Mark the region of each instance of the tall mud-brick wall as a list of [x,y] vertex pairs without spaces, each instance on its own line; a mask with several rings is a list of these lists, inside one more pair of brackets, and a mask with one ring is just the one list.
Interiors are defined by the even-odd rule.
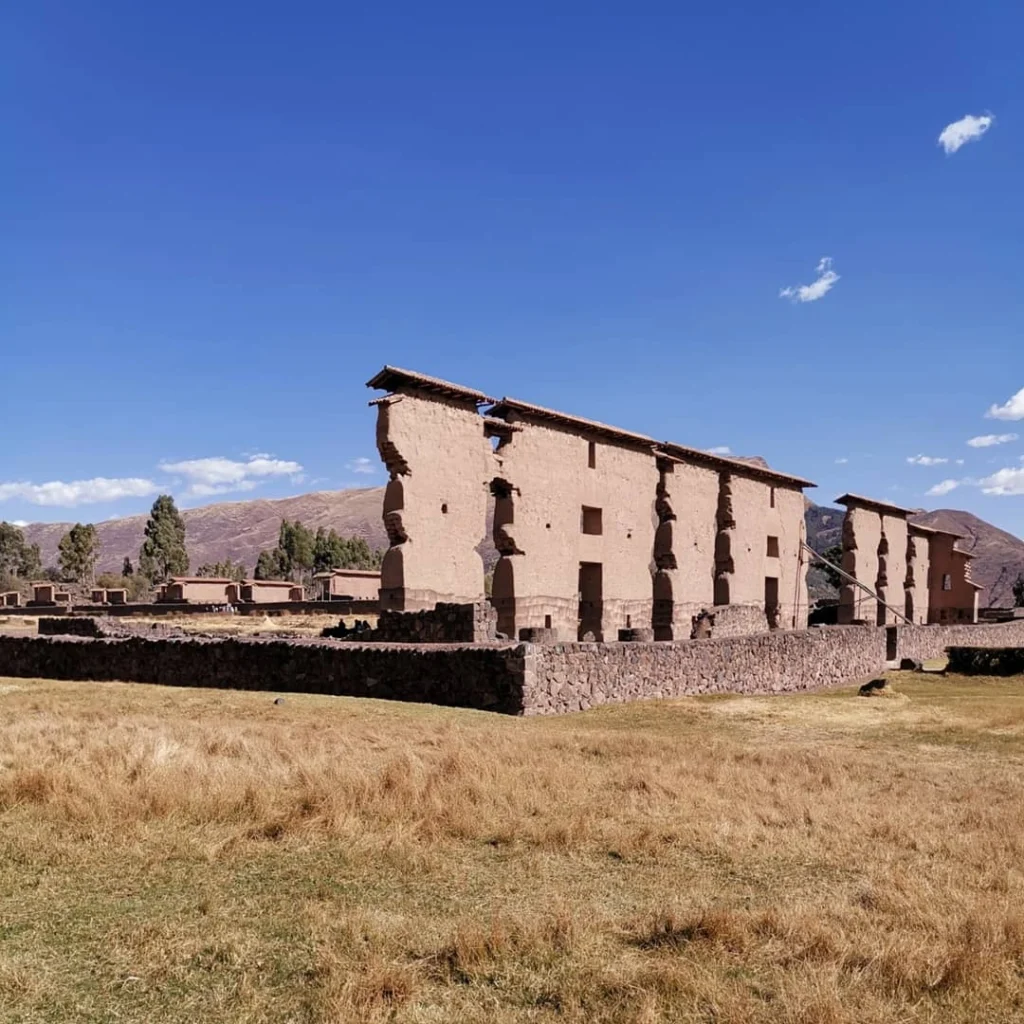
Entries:
[[484,572],[482,560],[476,549],[484,534],[493,455],[476,402],[409,390],[378,400],[377,447],[389,473],[384,502],[383,518],[390,545],[384,557],[381,572],[381,609],[411,611],[433,608],[437,602],[470,603],[484,599]]
[[908,531],[905,517],[882,515],[878,555],[878,585],[876,591],[886,606],[876,613],[876,625],[895,625],[904,622],[906,598],[905,582],[907,570]]
[[908,529],[906,574],[904,585],[904,611],[906,616],[913,624],[927,624],[928,618],[930,562],[929,553],[929,534],[918,527],[910,525]]
[[[876,511],[859,507],[849,507],[844,518],[842,532],[842,567],[845,572],[873,589],[878,579],[878,552],[882,534],[881,515]],[[848,624],[859,621],[872,625],[877,624],[878,604],[876,599],[860,588],[847,581],[840,587],[839,624]]]
[[513,636],[524,628],[553,629],[559,638],[572,641],[589,632],[595,639],[616,640],[619,628],[650,628],[652,613],[652,553],[655,547],[657,471],[653,442],[631,444],[538,418],[499,405],[497,411],[509,426],[495,453],[497,465],[492,488],[495,498],[495,542],[502,557],[495,571],[493,594],[499,613],[499,630]]
[[691,636],[695,617],[714,604],[716,533],[716,520],[719,492],[719,473],[712,469],[663,456],[658,459],[659,477],[656,507],[658,522],[654,551],[655,573],[653,581],[654,607],[652,619],[656,640],[688,640]]

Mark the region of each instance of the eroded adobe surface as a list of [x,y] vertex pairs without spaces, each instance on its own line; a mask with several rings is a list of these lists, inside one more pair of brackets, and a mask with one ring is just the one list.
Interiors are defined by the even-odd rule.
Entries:
[[603,641],[649,629],[657,640],[687,639],[711,629],[759,632],[804,626],[807,612],[803,480],[748,462],[724,458],[509,398],[498,401],[470,388],[387,366],[369,384],[389,393],[378,401],[377,444],[390,476],[382,512],[390,543],[382,568],[381,599],[384,609],[412,611],[431,608],[439,602],[476,602],[486,589],[478,551],[489,496],[494,502],[492,541],[497,560],[490,588],[500,633],[514,639],[524,630],[565,640]]

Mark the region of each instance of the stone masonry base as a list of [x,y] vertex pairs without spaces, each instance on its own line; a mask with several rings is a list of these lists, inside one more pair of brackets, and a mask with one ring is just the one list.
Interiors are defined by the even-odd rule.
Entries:
[[0,676],[75,680],[128,681],[170,685],[367,696],[491,710],[511,714],[545,714],[575,711],[606,703],[707,693],[761,694],[813,690],[855,682],[881,671],[892,656],[922,659],[941,656],[947,646],[1005,647],[1024,646],[1024,620],[1001,624],[883,628],[865,626],[823,627],[742,637],[675,642],[600,643],[366,644],[325,640],[288,640],[173,638],[0,637]]

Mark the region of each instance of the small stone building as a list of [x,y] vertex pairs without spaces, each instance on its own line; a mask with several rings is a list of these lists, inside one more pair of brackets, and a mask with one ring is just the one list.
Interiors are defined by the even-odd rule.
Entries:
[[47,606],[59,604],[70,604],[71,596],[69,592],[59,590],[56,584],[49,582],[38,582],[31,584],[33,592],[33,598],[28,604],[38,606]]
[[226,578],[198,577],[174,577],[163,586],[156,600],[162,603],[185,603],[211,605],[228,603],[227,589],[233,581]]
[[[385,367],[368,385],[389,392],[378,400],[377,445],[389,475],[382,512],[390,543],[382,565],[381,610],[409,611],[433,608],[438,602],[467,603],[483,600],[482,553],[490,543],[498,556],[491,589],[500,632],[513,638],[523,630],[545,630],[562,639],[616,640],[621,630],[649,632],[658,639],[690,639],[703,616],[714,623],[715,636],[804,627],[807,609],[803,489],[810,481],[774,471],[758,461],[726,458],[511,398],[494,399],[479,391],[395,367]],[[494,507],[492,538],[485,537],[488,500]]]
[[244,580],[238,586],[238,600],[231,603],[264,604],[282,603],[291,601],[300,602],[304,600],[304,588],[291,581],[283,580]]
[[348,569],[336,569],[315,574],[314,578],[317,600],[323,601],[338,600],[377,601],[381,584],[381,575],[380,571]]

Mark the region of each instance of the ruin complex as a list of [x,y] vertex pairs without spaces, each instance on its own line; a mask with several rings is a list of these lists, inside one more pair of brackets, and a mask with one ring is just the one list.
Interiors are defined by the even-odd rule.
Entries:
[[842,569],[872,593],[847,580],[840,588],[839,624],[865,623],[871,625],[928,624],[978,621],[978,594],[982,588],[971,580],[971,554],[955,547],[960,535],[907,521],[917,511],[855,494],[845,494],[836,500],[847,508],[842,531]]
[[[503,635],[564,640],[689,639],[713,622],[716,637],[805,627],[807,614],[804,496],[809,481],[751,462],[719,456],[506,397],[499,400],[473,389],[388,365],[367,384],[388,394],[377,400],[377,447],[389,473],[383,513],[390,545],[381,567],[381,609],[418,612],[441,603],[476,603],[485,599],[482,551],[490,543],[497,554],[491,597]],[[491,539],[485,535],[489,500],[494,502]]]

